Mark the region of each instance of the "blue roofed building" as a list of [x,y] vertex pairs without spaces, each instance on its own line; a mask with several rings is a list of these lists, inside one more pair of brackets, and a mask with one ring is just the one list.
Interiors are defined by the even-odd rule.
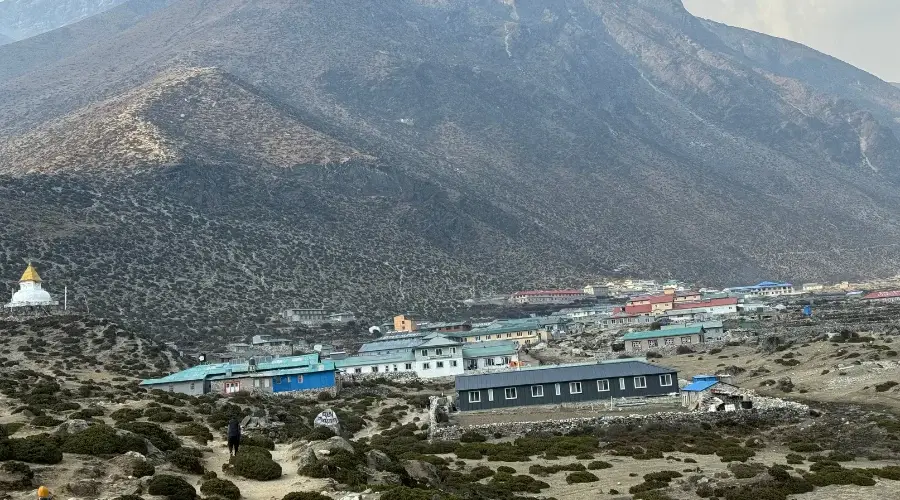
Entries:
[[706,398],[713,395],[720,395],[724,399],[732,399],[739,394],[739,388],[723,381],[716,375],[697,375],[692,377],[692,381],[681,389],[682,399],[682,406],[694,409],[698,404]]
[[148,388],[197,396],[205,394],[216,393],[228,395],[244,391],[269,394],[304,391],[329,391],[336,394],[340,387],[340,381],[336,374],[337,369],[333,360],[320,361],[318,353],[278,358],[265,362],[257,362],[252,359],[247,362],[200,365],[157,379],[143,380],[140,385]]

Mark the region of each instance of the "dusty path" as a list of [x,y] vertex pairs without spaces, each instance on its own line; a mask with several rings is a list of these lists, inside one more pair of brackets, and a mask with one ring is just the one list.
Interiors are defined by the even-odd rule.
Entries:
[[[222,478],[232,481],[240,489],[243,499],[250,500],[279,500],[290,492],[311,491],[322,492],[330,483],[324,479],[316,479],[298,475],[296,465],[291,459],[292,453],[288,444],[277,444],[272,454],[272,458],[282,466],[282,477],[276,480],[264,482],[246,479],[235,476],[225,476],[222,472],[222,466],[229,461],[229,454],[226,441],[216,440],[209,444],[213,454],[204,455],[206,470],[214,471]],[[197,479],[195,486],[199,489],[201,480]]]

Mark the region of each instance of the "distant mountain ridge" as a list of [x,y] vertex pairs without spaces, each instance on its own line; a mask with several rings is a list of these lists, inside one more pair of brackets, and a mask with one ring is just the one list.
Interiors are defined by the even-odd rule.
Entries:
[[127,0],[5,0],[0,3],[0,33],[13,40],[19,40],[38,35],[92,16],[125,2]]
[[[220,0],[171,0],[150,5],[134,1],[90,19],[0,50],[0,216],[9,223],[0,240],[8,250],[0,272],[14,276],[22,255],[31,256],[105,312],[156,326],[161,334],[197,331],[220,335],[257,328],[282,306],[317,305],[384,316],[401,309],[430,313],[459,306],[459,299],[529,287],[573,286],[612,274],[683,278],[715,286],[773,279],[814,281],[893,274],[900,263],[900,89],[851,66],[798,44],[694,18],[676,1],[560,0],[543,5],[501,0],[355,2],[351,0]],[[41,46],[66,47],[42,56]],[[99,28],[95,36],[82,28],[87,22]]]

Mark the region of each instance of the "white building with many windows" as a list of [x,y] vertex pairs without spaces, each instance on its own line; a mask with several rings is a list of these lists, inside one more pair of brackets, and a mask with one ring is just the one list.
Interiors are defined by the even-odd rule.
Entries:
[[422,378],[450,377],[462,374],[466,371],[502,369],[519,365],[518,348],[513,341],[497,341],[466,344],[443,335],[434,333],[421,335],[410,334],[384,338],[363,345],[356,356],[335,360],[335,364],[341,372],[347,375],[370,375],[412,372]]

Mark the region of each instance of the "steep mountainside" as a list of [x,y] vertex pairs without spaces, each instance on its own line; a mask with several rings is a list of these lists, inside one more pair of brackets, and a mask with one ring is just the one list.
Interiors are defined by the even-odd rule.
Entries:
[[5,0],[0,3],[0,31],[10,37],[16,39],[22,39],[37,35],[84,19],[104,11],[124,2],[126,0]]
[[[222,332],[254,323],[284,304],[319,305],[384,313],[404,307],[428,312],[454,299],[526,286],[573,284],[610,272],[683,277],[713,284],[770,279],[818,280],[896,273],[900,232],[900,89],[807,47],[694,18],[676,1],[559,0],[539,6],[508,0],[425,1],[277,0],[175,0],[131,16],[128,22],[96,38],[59,35],[71,45],[22,71],[16,64],[20,42],[0,49],[0,165],[0,211],[12,229],[1,236],[6,252],[3,274],[15,277],[24,255],[36,259],[103,309],[127,316]],[[131,2],[87,22],[101,19],[137,5]]]

